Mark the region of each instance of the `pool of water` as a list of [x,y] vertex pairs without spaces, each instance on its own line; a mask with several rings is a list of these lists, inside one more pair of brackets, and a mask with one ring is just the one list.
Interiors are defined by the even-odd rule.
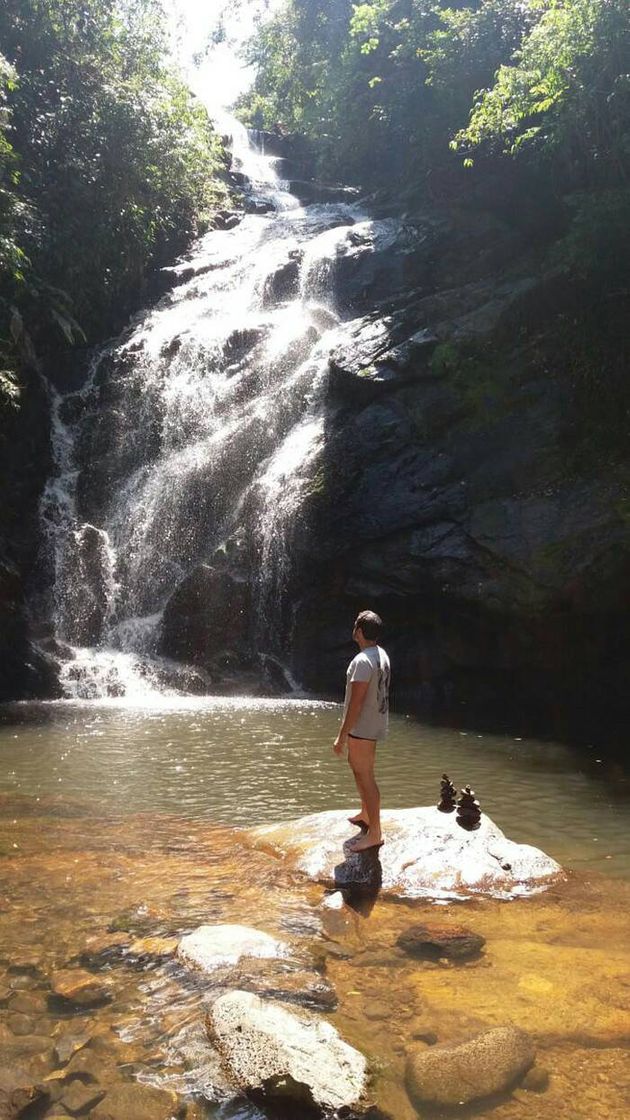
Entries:
[[[175,814],[195,820],[243,827],[353,804],[354,788],[349,768],[330,751],[340,717],[339,705],[318,701],[205,698],[169,701],[158,707],[127,706],[123,702],[23,704],[6,707],[0,718],[0,790],[25,796],[80,800],[86,814]],[[435,803],[439,798],[439,779],[445,770],[458,788],[471,783],[484,810],[514,840],[536,844],[570,867],[587,863],[613,875],[630,875],[630,782],[620,769],[608,765],[595,749],[579,754],[560,744],[442,729],[419,724],[410,718],[393,716],[388,740],[378,750],[378,775],[384,807],[392,808]]]
[[[51,1118],[76,1105],[78,1071],[98,1097],[134,1084],[175,1093],[186,1120],[263,1118],[253,1105],[233,1101],[204,1031],[204,1015],[219,985],[273,991],[279,980],[242,967],[236,975],[209,978],[189,972],[171,956],[176,939],[200,925],[226,922],[253,925],[288,942],[307,992],[317,976],[336,993],[337,1009],[323,1009],[347,1040],[365,1053],[374,1071],[373,1098],[395,1120],[415,1120],[404,1086],[406,1055],[423,1032],[449,1043],[491,1026],[514,1023],[531,1031],[551,1081],[544,1094],[522,1091],[460,1111],[461,1116],[545,1120],[626,1120],[630,1112],[630,793],[626,777],[593,751],[578,755],[562,745],[434,728],[393,716],[390,736],[378,751],[378,776],[386,808],[436,803],[444,770],[458,787],[470,782],[485,810],[511,839],[535,844],[559,860],[570,872],[568,882],[534,899],[507,904],[485,899],[438,908],[439,922],[467,924],[487,939],[483,958],[461,969],[407,961],[396,948],[396,937],[411,923],[436,920],[436,908],[425,902],[401,903],[379,898],[371,908],[334,915],[322,910],[323,888],[298,876],[289,864],[251,844],[246,829],[257,824],[356,804],[350,770],[330,750],[340,718],[340,706],[311,700],[205,699],[130,706],[121,702],[18,704],[0,711],[0,1053],[38,1080],[53,1074],[54,1098],[40,1116]],[[109,997],[97,1007],[69,1007],[55,995],[56,973],[85,969],[109,984]],[[425,1110],[422,1120],[438,1120],[440,1112]]]

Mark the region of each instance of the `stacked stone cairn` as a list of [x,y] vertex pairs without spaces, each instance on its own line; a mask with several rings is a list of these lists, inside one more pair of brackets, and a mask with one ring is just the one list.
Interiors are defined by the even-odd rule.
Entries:
[[449,778],[447,774],[443,774],[440,785],[440,801],[437,807],[439,811],[446,813],[454,812],[456,805],[456,790]]
[[457,804],[457,810],[456,823],[469,832],[480,828],[481,814],[479,803],[476,799],[475,793],[468,784],[461,792]]

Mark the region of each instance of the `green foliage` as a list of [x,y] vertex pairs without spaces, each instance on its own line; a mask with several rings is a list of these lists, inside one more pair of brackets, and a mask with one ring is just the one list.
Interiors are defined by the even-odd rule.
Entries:
[[510,154],[530,150],[551,160],[559,175],[585,186],[613,186],[627,181],[630,168],[630,9],[625,0],[536,0],[537,21],[527,33],[509,63],[499,66],[493,86],[479,93],[467,127],[459,132],[454,143],[462,148],[499,146]]
[[[32,357],[32,349],[55,337],[67,344],[86,338],[93,340],[114,329],[137,298],[150,270],[174,256],[202,228],[217,200],[216,172],[221,163],[221,150],[204,109],[197,103],[166,59],[165,17],[159,0],[5,0],[0,11],[0,160],[0,367]],[[24,328],[13,338],[8,326],[17,307]]]

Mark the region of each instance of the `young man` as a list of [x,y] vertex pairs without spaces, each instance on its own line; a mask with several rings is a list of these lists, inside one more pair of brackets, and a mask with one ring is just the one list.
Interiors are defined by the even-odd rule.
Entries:
[[362,611],[355,621],[352,636],[360,651],[348,665],[343,720],[333,747],[334,754],[341,756],[347,744],[349,761],[361,799],[361,812],[350,818],[351,823],[368,826],[365,834],[350,843],[353,851],[361,851],[382,845],[380,818],[380,792],[375,780],[374,771],[376,742],[387,734],[390,675],[390,661],[385,651],[377,644],[383,628],[382,619],[372,611]]

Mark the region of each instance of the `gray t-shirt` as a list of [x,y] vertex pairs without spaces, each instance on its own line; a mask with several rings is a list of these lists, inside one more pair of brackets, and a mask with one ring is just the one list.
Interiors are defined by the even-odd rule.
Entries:
[[354,681],[370,681],[365,699],[356,723],[349,729],[349,733],[357,737],[373,740],[384,738],[387,733],[388,722],[390,674],[390,662],[387,654],[380,646],[370,646],[359,652],[349,664],[347,672],[344,708],[344,718],[348,709],[351,693],[351,686]]

